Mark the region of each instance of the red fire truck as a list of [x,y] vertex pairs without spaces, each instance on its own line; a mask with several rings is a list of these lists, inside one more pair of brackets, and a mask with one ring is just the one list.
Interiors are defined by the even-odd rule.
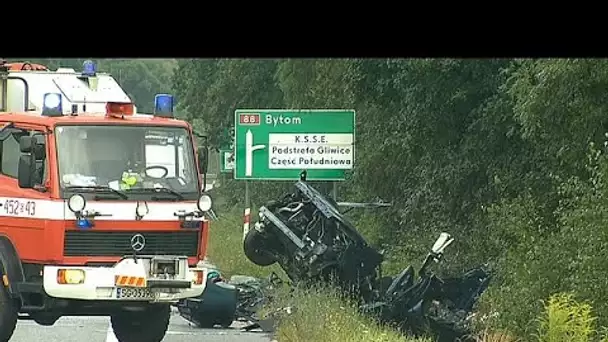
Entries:
[[0,62],[0,273],[3,285],[0,289],[0,341],[9,341],[18,319],[31,319],[42,325],[53,325],[61,316],[110,316],[116,338],[122,342],[153,342],[162,340],[168,327],[171,305],[182,299],[201,295],[206,285],[206,270],[202,263],[206,250],[211,197],[204,192],[208,150],[204,144],[197,149],[191,125],[173,117],[173,97],[166,94],[156,95],[154,114],[139,114],[130,98],[110,74],[98,73],[93,62],[85,61],[82,72],[63,68],[52,71],[40,64]]

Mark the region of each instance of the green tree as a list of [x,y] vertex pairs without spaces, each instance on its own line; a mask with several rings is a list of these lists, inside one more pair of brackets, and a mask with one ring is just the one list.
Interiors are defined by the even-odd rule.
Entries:
[[[499,324],[523,334],[525,324],[543,308],[537,303],[555,291],[572,291],[592,302],[600,317],[608,317],[608,307],[599,274],[608,270],[602,261],[603,254],[597,252],[608,240],[601,227],[607,223],[604,213],[604,188],[600,187],[607,174],[601,160],[590,161],[589,145],[602,146],[607,128],[606,86],[608,82],[608,63],[602,59],[304,59],[258,60],[215,59],[179,61],[173,80],[185,117],[208,134],[213,145],[219,145],[223,131],[233,126],[235,108],[353,108],[357,111],[356,166],[340,186],[340,199],[362,201],[378,196],[395,204],[388,211],[351,213],[358,226],[377,246],[387,249],[387,271],[394,272],[411,263],[418,263],[440,231],[448,231],[458,239],[449,254],[444,272],[460,271],[477,263],[488,261],[497,267],[498,274],[483,301],[483,310],[501,311]],[[254,182],[252,186],[257,205],[274,198],[287,184],[279,182]],[[222,188],[222,193],[232,205],[242,200],[242,182],[229,181]]]

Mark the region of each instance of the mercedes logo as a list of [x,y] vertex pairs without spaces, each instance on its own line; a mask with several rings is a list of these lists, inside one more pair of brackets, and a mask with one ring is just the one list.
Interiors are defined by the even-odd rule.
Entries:
[[138,252],[142,250],[145,246],[146,241],[145,240],[144,236],[141,234],[136,234],[132,236],[131,241],[131,246],[134,251]]

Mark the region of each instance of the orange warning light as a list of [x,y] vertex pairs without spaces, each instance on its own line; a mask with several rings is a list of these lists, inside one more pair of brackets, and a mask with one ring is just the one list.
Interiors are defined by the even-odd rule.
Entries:
[[108,102],[106,105],[106,115],[114,117],[129,116],[134,114],[134,105],[131,103]]

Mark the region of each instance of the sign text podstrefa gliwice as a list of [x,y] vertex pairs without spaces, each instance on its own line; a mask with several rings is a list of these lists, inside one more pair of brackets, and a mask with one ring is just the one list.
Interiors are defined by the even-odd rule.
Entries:
[[351,110],[236,110],[235,115],[235,162],[234,175],[235,179],[269,180],[292,180],[299,179],[299,172],[304,169],[308,170],[307,176],[308,180],[325,180],[330,181],[343,180],[345,171],[354,167],[354,142],[355,112]]

